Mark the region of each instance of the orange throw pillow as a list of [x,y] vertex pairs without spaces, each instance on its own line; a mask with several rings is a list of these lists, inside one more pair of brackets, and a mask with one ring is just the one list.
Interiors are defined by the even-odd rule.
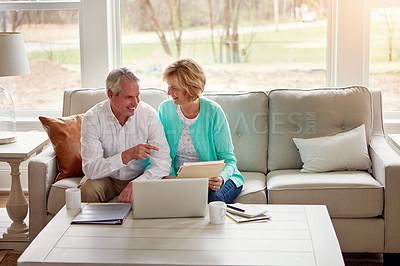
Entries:
[[82,168],[81,147],[80,139],[81,135],[81,129],[82,115],[75,115],[67,117],[53,118],[40,116],[39,119],[41,122],[47,133],[55,151],[57,158],[58,167],[60,172],[57,176],[56,181],[58,181],[64,178],[69,177],[83,176]]

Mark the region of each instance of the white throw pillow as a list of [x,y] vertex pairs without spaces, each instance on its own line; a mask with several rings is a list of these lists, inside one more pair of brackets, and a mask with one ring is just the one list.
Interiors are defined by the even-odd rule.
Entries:
[[371,163],[368,152],[366,137],[365,125],[363,124],[355,129],[332,136],[305,139],[297,138],[293,138],[294,143],[299,151],[303,165],[301,172],[322,172],[338,170],[365,170],[370,169]]

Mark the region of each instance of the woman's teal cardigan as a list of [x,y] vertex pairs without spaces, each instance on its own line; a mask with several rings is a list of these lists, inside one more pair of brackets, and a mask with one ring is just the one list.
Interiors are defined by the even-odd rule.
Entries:
[[[225,181],[232,179],[236,186],[238,187],[244,184],[244,179],[237,168],[237,161],[235,155],[228,123],[222,108],[216,102],[200,96],[200,112],[197,121],[188,128],[196,151],[201,161],[210,161],[223,160],[226,164],[220,175]],[[170,98],[159,105],[159,115],[162,122],[168,143],[170,147],[170,156],[172,160],[172,171],[171,175],[176,176],[175,163],[175,158],[178,146],[181,136],[184,123],[179,118],[176,111],[176,106]]]

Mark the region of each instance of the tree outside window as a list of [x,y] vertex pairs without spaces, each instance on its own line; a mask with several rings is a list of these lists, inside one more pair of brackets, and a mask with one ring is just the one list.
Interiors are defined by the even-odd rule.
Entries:
[[326,17],[327,1],[251,0],[213,0],[201,1],[179,0],[121,0],[122,42],[122,64],[135,68],[142,80],[142,87],[166,87],[161,78],[162,70],[177,58],[190,57],[200,62],[207,73],[206,90],[218,91],[225,90],[267,90],[280,87],[312,88],[326,86]]

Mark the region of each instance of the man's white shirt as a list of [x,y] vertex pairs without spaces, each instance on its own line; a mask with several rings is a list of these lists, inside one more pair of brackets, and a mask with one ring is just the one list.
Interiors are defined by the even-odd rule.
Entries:
[[[97,179],[109,177],[121,180],[129,180],[136,179],[140,180],[153,179],[159,179],[171,173],[171,162],[169,146],[165,136],[162,124],[156,111],[149,105],[141,101],[137,106],[133,116],[130,116],[124,126],[121,126],[111,109],[110,100],[106,100],[93,107],[83,115],[81,134],[81,150],[83,167],[83,171],[86,177],[90,179]],[[147,144],[151,144],[158,147],[159,151],[152,150],[151,156],[145,160],[131,160],[126,166],[122,161],[122,152],[139,144]],[[151,166],[146,170],[148,163],[151,157]]]

